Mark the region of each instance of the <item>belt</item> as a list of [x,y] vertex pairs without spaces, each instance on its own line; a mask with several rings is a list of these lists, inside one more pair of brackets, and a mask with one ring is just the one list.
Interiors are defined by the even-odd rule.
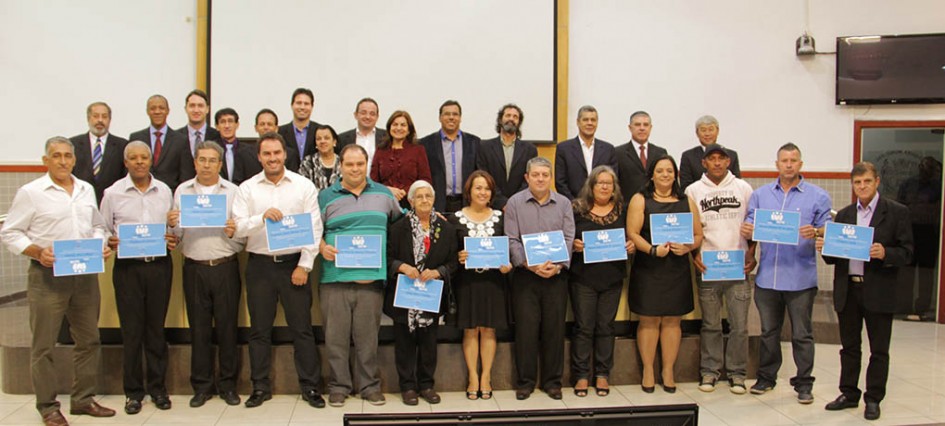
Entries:
[[861,275],[849,275],[849,281],[855,283],[863,283],[865,278]]
[[190,263],[207,266],[214,266],[222,264],[231,262],[237,259],[237,254],[232,255],[220,258],[208,260],[198,260],[185,257],[185,263]]
[[154,257],[156,256],[149,256],[147,257],[127,258],[121,259],[117,259],[116,257],[116,261],[134,261],[144,263],[150,263],[164,258],[167,256]]
[[292,262],[296,262],[300,259],[301,253],[296,253],[281,255],[266,255],[254,253],[249,253],[250,258],[256,258],[265,259],[275,263]]

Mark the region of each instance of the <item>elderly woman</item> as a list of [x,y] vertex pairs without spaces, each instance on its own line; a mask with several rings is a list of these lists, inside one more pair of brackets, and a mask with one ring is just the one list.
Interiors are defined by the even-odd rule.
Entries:
[[[575,332],[571,344],[571,372],[575,379],[574,392],[577,397],[584,397],[588,394],[591,355],[593,351],[595,388],[598,396],[607,396],[609,392],[608,377],[613,364],[614,338],[614,323],[622,289],[623,279],[626,275],[626,261],[618,261],[584,264],[584,249],[583,232],[605,230],[617,228],[625,231],[626,217],[626,207],[623,201],[614,170],[608,166],[598,166],[593,169],[573,203],[575,226],[574,254],[569,278],[571,303],[575,320]],[[624,244],[628,253],[634,252],[634,243],[628,239]]]
[[[450,277],[458,268],[456,235],[454,227],[433,211],[434,191],[430,182],[420,180],[413,183],[408,189],[406,198],[413,207],[404,217],[390,227],[388,238],[389,283],[386,290],[384,312],[394,320],[395,360],[403,402],[408,405],[418,405],[418,396],[432,404],[440,403],[440,398],[434,389],[434,376],[437,360],[437,329],[439,318],[446,309],[450,291]],[[393,307],[397,278],[399,274],[424,281],[435,279],[444,281],[440,310],[436,313]]]
[[314,130],[315,136],[316,152],[307,156],[303,159],[299,170],[299,174],[311,180],[319,191],[323,190],[333,184],[340,176],[340,158],[335,152],[335,148],[338,138],[336,131],[330,125],[317,125]]
[[[457,305],[457,326],[464,329],[462,345],[468,373],[467,398],[473,400],[480,398],[489,400],[492,396],[491,372],[496,350],[496,328],[508,328],[507,281],[506,275],[513,268],[510,264],[497,269],[461,269],[456,281]],[[491,237],[504,235],[502,212],[491,207],[497,188],[494,179],[486,171],[476,170],[468,177],[463,190],[463,197],[468,206],[450,216],[449,220],[457,228],[457,242],[463,241],[463,237]],[[469,253],[462,249],[458,256],[459,262],[464,265]],[[478,371],[481,358],[481,376]]]
[[[643,365],[641,386],[644,392],[653,393],[655,386],[655,375],[654,366],[657,344],[661,346],[662,362],[662,388],[668,393],[675,393],[674,367],[681,340],[681,316],[693,310],[694,306],[689,253],[700,246],[703,237],[697,206],[679,189],[677,165],[671,156],[663,155],[654,162],[648,170],[648,180],[644,188],[632,197],[629,206],[627,225],[629,236],[640,252],[635,258],[630,277],[628,294],[630,310],[639,315],[637,338],[638,348]],[[658,245],[651,245],[650,214],[693,213],[693,244],[669,242]]]
[[405,111],[398,110],[393,113],[387,122],[388,137],[380,141],[370,167],[370,180],[383,184],[389,188],[402,207],[410,208],[405,197],[407,190],[415,181],[422,180],[433,183],[425,149],[416,142],[416,130],[410,115]]

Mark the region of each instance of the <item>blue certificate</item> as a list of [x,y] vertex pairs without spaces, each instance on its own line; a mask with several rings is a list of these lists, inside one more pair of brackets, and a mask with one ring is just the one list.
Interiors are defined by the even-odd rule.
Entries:
[[870,248],[873,242],[874,229],[870,227],[831,222],[827,222],[822,253],[824,256],[828,256],[855,260],[866,261],[870,261]]
[[757,209],[754,215],[754,228],[752,240],[762,242],[780,244],[797,245],[799,241],[800,213],[795,211],[789,211]]
[[227,200],[225,194],[204,194],[196,195],[188,194],[186,195],[182,194],[180,201],[180,227],[185,228],[214,227],[225,227],[227,219]]
[[427,281],[413,280],[402,274],[398,274],[393,305],[395,307],[407,309],[414,309],[434,313],[439,313],[444,281],[439,280],[429,280]]
[[671,213],[667,214],[650,214],[650,223],[651,245],[660,245],[667,242],[682,244],[690,244],[694,243],[693,228],[693,218],[692,213]]
[[53,241],[53,252],[55,259],[53,267],[54,277],[65,276],[95,274],[104,272],[104,260],[102,255],[104,242],[100,237],[90,239],[62,240]]
[[298,214],[283,216],[283,220],[276,222],[265,219],[268,246],[268,250],[271,252],[313,245],[315,244],[314,236],[312,226],[312,217],[310,213],[302,213]]
[[335,266],[339,268],[372,268],[376,269],[382,267],[382,239],[380,235],[337,235],[335,238],[335,247],[338,251],[335,261]]
[[119,241],[117,257],[121,259],[129,258],[152,257],[161,257],[167,255],[165,238],[166,226],[162,223],[155,224],[127,224],[118,226],[118,235]]
[[522,235],[521,237],[526,256],[527,266],[533,266],[542,264],[547,261],[554,263],[559,262],[564,262],[569,260],[569,255],[563,233],[561,230],[555,231]]
[[744,260],[745,252],[742,250],[731,250],[727,251],[702,251],[702,261],[707,270],[702,274],[703,281],[718,281],[741,280],[745,280],[744,267]]
[[582,239],[584,243],[584,263],[587,264],[623,260],[627,260],[625,229],[610,229],[608,230],[588,231],[582,232]]
[[468,254],[465,264],[465,269],[498,269],[506,265],[510,265],[508,236],[499,236],[497,237],[465,237],[464,242],[465,250]]

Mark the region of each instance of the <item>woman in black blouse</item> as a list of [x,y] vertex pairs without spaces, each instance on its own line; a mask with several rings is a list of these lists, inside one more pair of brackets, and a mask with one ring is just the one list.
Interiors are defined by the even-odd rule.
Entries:
[[340,176],[340,158],[335,152],[335,147],[337,143],[338,137],[334,129],[328,125],[319,125],[314,128],[315,136],[316,152],[307,156],[303,159],[299,170],[299,174],[311,180],[319,191],[331,186]]

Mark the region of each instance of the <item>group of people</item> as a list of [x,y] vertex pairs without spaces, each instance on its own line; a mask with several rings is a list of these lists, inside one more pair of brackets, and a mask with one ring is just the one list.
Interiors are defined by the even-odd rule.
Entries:
[[[696,120],[695,132],[701,144],[681,154],[681,164],[649,140],[653,122],[645,111],[630,116],[631,141],[618,147],[596,138],[598,112],[588,105],[577,111],[578,136],[558,144],[554,164],[521,138],[524,112],[515,104],[502,105],[496,116],[496,138],[484,140],[461,130],[462,106],[451,99],[439,107],[440,130],[418,140],[410,113],[395,110],[381,130],[377,101],[364,97],[355,107],[356,128],[343,133],[311,120],[315,95],[302,87],[292,94],[293,121],[281,126],[272,109],[256,113],[257,142],[238,142],[239,115],[232,108],[220,108],[209,127],[209,96],[197,89],[185,97],[188,125],[175,131],[167,126],[168,101],[158,94],[147,100],[150,125],[126,140],[108,133],[112,111],[103,101],[88,106],[89,132],[69,139],[56,137],[47,140],[43,161],[49,173],[19,189],[0,235],[11,251],[31,257],[28,281],[32,341],[31,369],[37,407],[47,425],[68,424],[58,409],[52,351],[62,318],[67,316],[76,347],[71,413],[107,417],[116,413],[92,400],[97,376],[99,289],[95,275],[53,276],[53,240],[103,238],[102,256],[109,257],[121,244],[116,231],[122,224],[165,223],[167,248],[183,254],[183,285],[193,342],[191,364],[192,408],[218,395],[229,405],[238,405],[237,313],[241,286],[237,254],[248,251],[245,280],[250,322],[249,355],[253,391],[244,404],[255,408],[271,398],[271,343],[277,303],[282,303],[293,343],[301,397],[314,407],[323,407],[321,363],[312,328],[310,275],[316,271],[328,361],[327,404],[341,407],[353,392],[373,405],[383,404],[377,356],[381,312],[394,319],[395,359],[403,403],[440,402],[435,386],[437,330],[445,313],[454,312],[468,372],[467,399],[491,399],[497,329],[515,328],[516,398],[527,399],[538,385],[552,398],[561,399],[568,296],[575,321],[570,357],[574,394],[608,396],[614,357],[614,322],[624,279],[629,275],[629,307],[638,316],[637,343],[642,365],[642,390],[675,392],[674,367],[681,341],[681,317],[694,309],[693,278],[702,310],[700,390],[712,391],[725,374],[732,393],[745,394],[748,356],[747,319],[752,292],[762,320],[759,372],[750,393],[763,394],[775,386],[781,362],[780,334],[785,312],[790,318],[797,375],[790,380],[800,403],[812,403],[813,342],[811,316],[816,291],[816,258],[832,206],[827,192],[801,178],[801,149],[789,142],[777,150],[778,180],[753,190],[740,176],[736,151],[718,145],[719,122],[709,115]],[[887,282],[912,256],[911,228],[900,204],[878,196],[879,175],[870,163],[859,163],[851,174],[857,201],[837,214],[836,221],[876,228],[870,262],[823,257],[836,266],[835,297],[843,342],[840,396],[827,410],[855,407],[859,403],[860,332],[864,319],[872,340],[865,398],[867,418],[877,418],[885,390],[894,294]],[[174,265],[169,255],[115,260],[113,280],[123,341],[124,412],[138,414],[146,395],[159,410],[172,407],[164,382],[168,357],[164,331]],[[752,233],[757,209],[797,211],[801,217],[798,245],[753,242]],[[228,218],[224,227],[181,227],[181,195],[225,194]],[[397,277],[401,274],[413,280],[445,282],[439,313],[394,306]],[[703,281],[703,250],[745,250],[744,276],[759,266],[753,292],[749,280]],[[338,236],[379,235],[383,248],[381,268],[337,267]],[[508,236],[510,263],[497,269],[467,269],[463,237]],[[270,251],[265,223],[298,214],[310,216],[314,245]],[[582,232],[622,229],[629,261],[585,263]],[[653,244],[650,217],[661,213],[692,213],[693,242]],[[522,236],[562,230],[568,260],[529,264]],[[723,309],[730,327],[727,344],[721,331]]]

